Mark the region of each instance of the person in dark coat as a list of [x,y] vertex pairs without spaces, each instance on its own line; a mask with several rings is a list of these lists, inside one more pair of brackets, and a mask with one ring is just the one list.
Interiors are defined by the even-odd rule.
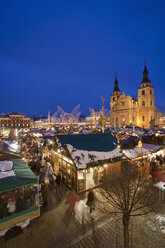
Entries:
[[59,172],[56,178],[56,193],[60,193],[61,187],[61,176]]
[[41,190],[43,201],[43,206],[47,206],[48,205],[47,196],[47,192],[46,185],[44,181],[41,181]]
[[86,203],[88,207],[89,205],[90,211],[91,214],[94,209],[94,205],[95,197],[93,190],[90,190],[87,196],[87,203]]

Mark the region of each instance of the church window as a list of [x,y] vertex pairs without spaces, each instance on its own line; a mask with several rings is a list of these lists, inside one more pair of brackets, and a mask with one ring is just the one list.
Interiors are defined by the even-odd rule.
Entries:
[[143,115],[142,120],[145,121],[145,116],[144,117]]
[[145,101],[143,101],[142,104],[142,106],[145,106]]
[[145,95],[145,90],[143,90],[142,93],[142,95]]
[[152,105],[152,100],[150,103],[151,107]]
[[150,95],[152,95],[152,90],[150,90]]

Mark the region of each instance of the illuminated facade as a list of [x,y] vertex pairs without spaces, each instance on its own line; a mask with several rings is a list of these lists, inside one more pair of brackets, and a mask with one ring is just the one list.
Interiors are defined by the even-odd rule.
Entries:
[[29,128],[30,126],[30,118],[28,118],[21,114],[17,114],[15,113],[13,114],[8,115],[10,116],[0,118],[0,125],[1,127],[10,128]]
[[122,95],[120,89],[119,91],[117,76],[115,79],[115,85],[112,96],[110,98],[110,108],[111,106],[110,115],[110,122],[112,126],[117,127],[123,127],[123,126],[132,124],[134,126],[138,126],[144,128],[150,128],[154,126],[159,124],[159,120],[162,115],[161,111],[156,110],[155,105],[154,89],[152,86],[151,82],[148,77],[148,71],[145,64],[143,75],[143,79],[138,90],[138,97],[136,98],[126,95],[123,91]]

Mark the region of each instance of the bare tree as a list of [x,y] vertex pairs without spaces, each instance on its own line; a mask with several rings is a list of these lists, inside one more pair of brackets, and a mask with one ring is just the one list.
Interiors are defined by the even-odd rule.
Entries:
[[117,178],[113,178],[113,174],[107,171],[107,173],[104,179],[104,185],[102,185],[100,189],[102,197],[101,209],[108,213],[117,213],[122,214],[123,233],[124,237],[124,248],[129,248],[129,230],[130,218],[134,216],[138,216],[147,214],[152,211],[152,209],[154,202],[153,196],[152,183],[150,179],[146,177],[146,175],[142,173],[138,174],[137,171],[139,170],[131,169],[136,167],[131,162],[128,167],[128,164],[122,165],[123,169],[121,174]]

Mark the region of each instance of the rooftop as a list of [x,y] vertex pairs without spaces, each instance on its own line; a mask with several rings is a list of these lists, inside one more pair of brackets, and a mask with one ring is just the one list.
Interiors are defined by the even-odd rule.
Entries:
[[106,152],[111,151],[115,149],[117,145],[117,140],[115,136],[114,136],[110,133],[100,133],[98,134],[90,134],[72,135],[63,135],[55,136],[59,138],[59,143],[63,146],[67,144],[70,144],[73,148],[81,150],[92,151]]

